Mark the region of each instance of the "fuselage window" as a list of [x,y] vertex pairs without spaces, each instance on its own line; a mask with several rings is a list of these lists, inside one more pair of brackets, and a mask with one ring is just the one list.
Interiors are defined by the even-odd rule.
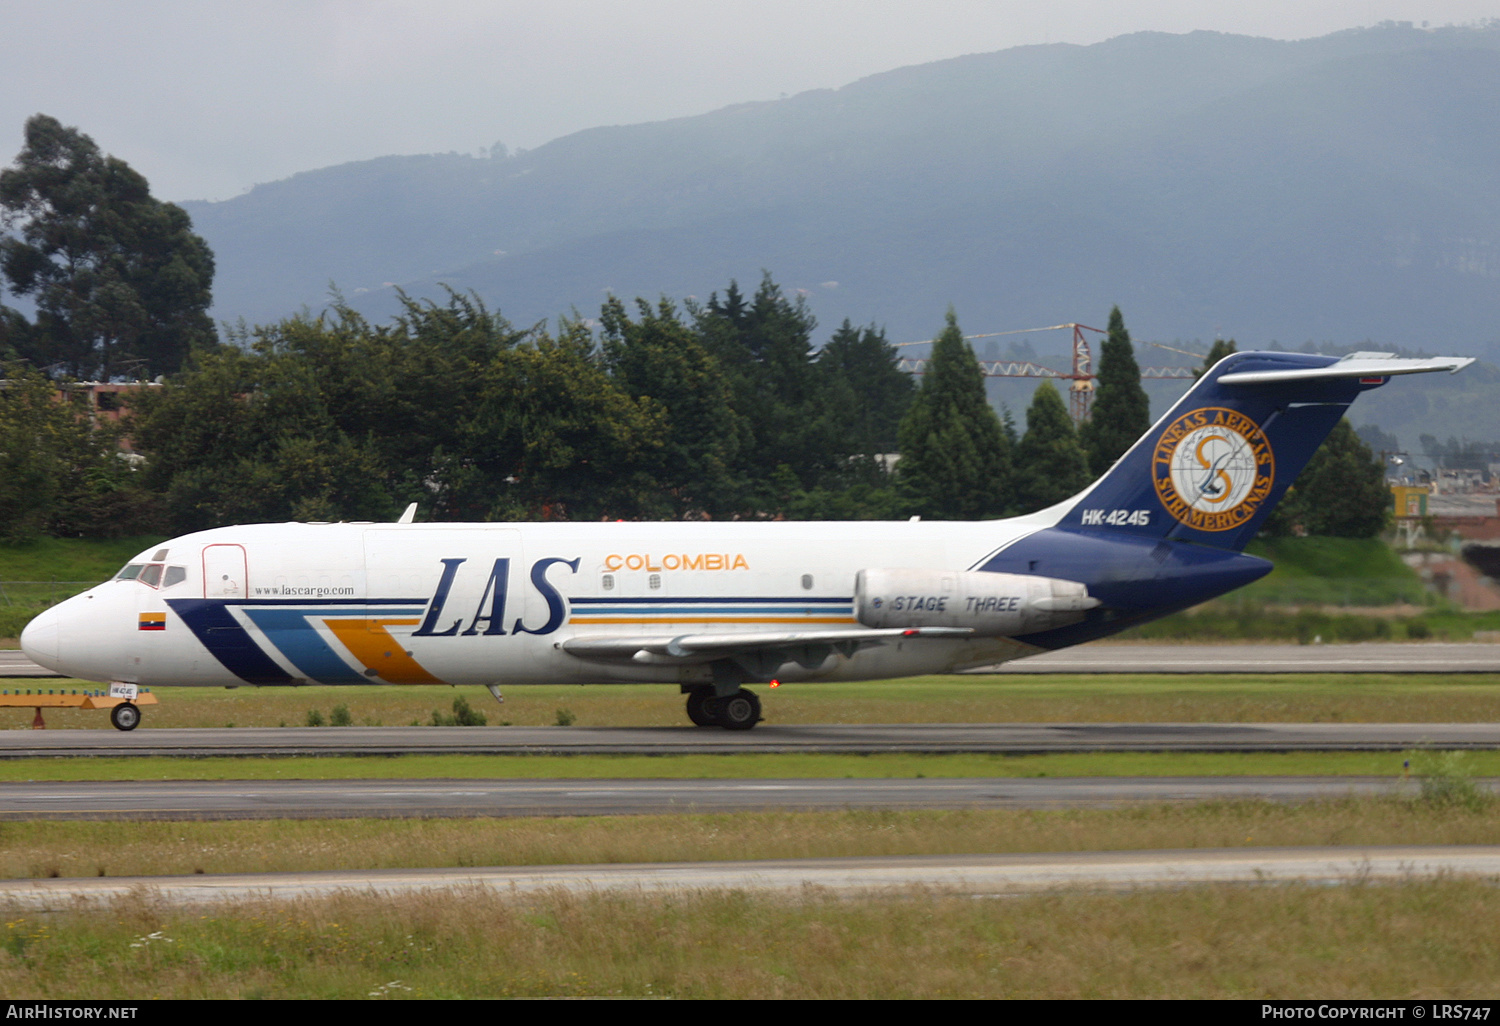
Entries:
[[127,564],[115,577],[116,580],[132,580],[137,578],[140,574],[144,564]]
[[813,586],[813,576],[809,574],[804,574],[801,578],[801,585],[804,590],[811,590]]
[[648,580],[648,584],[651,589],[659,589],[661,586],[661,576],[658,574],[650,574]]
[[605,574],[602,578],[602,586],[604,590],[612,590],[615,585],[615,580],[613,574]]
[[167,566],[162,583],[162,588],[169,588],[184,581],[187,576],[187,570],[185,566]]
[[161,564],[149,564],[141,572],[138,579],[143,583],[151,587],[155,588],[159,586],[164,568]]

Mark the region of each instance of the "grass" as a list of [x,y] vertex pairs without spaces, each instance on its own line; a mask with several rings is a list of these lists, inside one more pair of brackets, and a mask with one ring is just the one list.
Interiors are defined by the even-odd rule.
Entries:
[[[154,535],[110,540],[40,538],[28,543],[0,545],[0,638],[11,647],[26,623],[42,609],[112,577],[128,559],[162,540]],[[20,587],[12,582],[34,582]],[[65,582],[60,585],[46,582]]]
[[1244,801],[1034,810],[771,812],[559,818],[164,821],[24,821],[0,823],[0,874],[7,878],[126,876],[688,861],[1281,846],[1500,843],[1500,825],[1492,801],[1476,803],[1429,798],[1346,799],[1296,804]]
[[[789,684],[776,689],[758,688],[767,724],[1112,722],[1500,722],[1500,674],[1291,674],[1215,676],[1207,671],[1202,675],[945,675],[876,682]],[[434,714],[446,718],[455,698],[463,697],[493,725],[556,726],[565,712],[577,726],[685,726],[683,700],[670,685],[540,686],[508,688],[504,705],[497,705],[482,687],[384,686],[273,688],[154,688],[161,704],[144,709],[143,727],[303,727],[314,710],[327,722],[332,710],[343,704],[355,725],[430,725]],[[112,730],[102,712],[62,709],[44,713],[49,728]],[[30,727],[32,708],[0,708],[0,730]],[[0,681],[8,689],[83,687],[82,681]]]
[[1457,609],[1427,590],[1418,574],[1402,562],[1398,553],[1379,539],[1362,540],[1308,537],[1253,541],[1247,552],[1271,560],[1276,567],[1263,579],[1204,605],[1125,631],[1120,637],[1142,640],[1218,641],[1255,640],[1311,642],[1316,636],[1326,642],[1472,640],[1475,632],[1500,630],[1500,612],[1468,612]]
[[1326,642],[1472,640],[1474,632],[1500,630],[1500,612],[1468,612],[1456,609],[1427,590],[1417,573],[1403,563],[1395,550],[1378,539],[1364,540],[1306,537],[1254,541],[1246,551],[1272,561],[1276,567],[1264,578],[1221,598],[1125,632],[1122,637],[1146,640],[1262,640],[1310,642],[1317,636]]
[[989,900],[921,891],[851,900],[813,891],[791,896],[699,891],[667,897],[553,893],[521,899],[473,889],[377,898],[357,895],[282,903],[242,902],[193,911],[163,907],[144,894],[103,907],[43,916],[10,912],[0,933],[0,991],[12,999],[270,998],[400,999],[538,997],[777,998],[1377,998],[1487,998],[1500,986],[1500,891],[1485,882],[1441,880],[1329,888],[1216,886],[1128,893],[1066,892]]
[[55,580],[86,581],[98,583],[111,578],[131,557],[163,540],[155,535],[111,540],[39,538],[31,542],[16,544],[0,543],[0,582],[16,580],[40,581]]
[[[788,997],[1461,997],[1493,994],[1500,935],[1500,893],[1487,884],[1448,880],[1329,888],[1216,886],[1122,894],[1074,892],[991,900],[918,892],[868,899],[702,892],[665,897],[551,894],[522,900],[480,891],[215,906],[212,911],[168,909],[144,893],[108,906],[43,915],[10,911],[0,938],[0,992],[13,998],[282,997],[402,998],[539,996]],[[1471,778],[1500,772],[1500,752],[1412,757],[1423,791],[1417,799],[1343,800],[1296,805],[1238,802],[1103,809],[733,814],[545,819],[168,822],[28,822],[0,824],[0,871],[10,878],[340,869],[1333,844],[1500,844],[1500,823]],[[1489,721],[1500,719],[1500,676],[1307,675],[1217,679],[1206,677],[931,678],[869,684],[791,686],[762,694],[770,723],[938,722]],[[1374,753],[1204,756],[1094,753],[1050,756],[404,757],[397,759],[29,760],[0,763],[0,779],[351,777],[1073,776],[1243,773],[1396,775],[1405,755]],[[443,720],[454,696],[472,698],[494,724],[681,725],[681,699],[661,685],[602,688],[515,688],[497,708],[479,688],[160,689],[147,726],[284,726],[320,719],[386,726]],[[1320,585],[1282,582],[1378,568],[1355,551],[1277,552],[1280,568],[1250,600],[1307,601]],[[1478,629],[1462,615],[1432,610],[1421,617],[1433,635]],[[62,710],[47,713],[50,726],[110,729],[102,716]],[[1398,600],[1394,586],[1369,585],[1357,605]],[[28,710],[0,710],[0,726],[28,726]],[[150,539],[110,557],[101,580]],[[0,579],[49,579],[10,572],[0,551]]]
[[1321,537],[1290,537],[1253,541],[1246,552],[1272,561],[1276,568],[1264,578],[1234,593],[1236,599],[1252,603],[1301,605],[1380,606],[1402,604],[1427,605],[1437,601],[1425,588],[1418,574],[1402,562],[1398,553],[1380,539],[1348,539]]
[[1232,596],[1126,630],[1119,636],[1126,640],[1205,642],[1238,641],[1270,641],[1308,643],[1315,641],[1349,643],[1376,641],[1473,641],[1476,631],[1500,631],[1500,611],[1475,612],[1438,608],[1414,616],[1335,611],[1325,607],[1300,609],[1264,605]]

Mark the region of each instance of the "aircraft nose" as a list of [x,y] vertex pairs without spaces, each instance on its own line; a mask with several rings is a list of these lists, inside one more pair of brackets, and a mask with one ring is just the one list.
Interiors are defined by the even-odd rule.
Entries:
[[29,622],[22,632],[19,640],[22,651],[32,662],[59,673],[58,666],[61,631],[59,610],[54,607],[44,611]]

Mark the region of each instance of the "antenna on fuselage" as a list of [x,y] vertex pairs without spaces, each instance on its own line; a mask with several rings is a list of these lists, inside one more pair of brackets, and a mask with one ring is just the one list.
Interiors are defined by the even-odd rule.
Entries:
[[396,522],[397,524],[412,524],[418,507],[418,502],[411,502]]

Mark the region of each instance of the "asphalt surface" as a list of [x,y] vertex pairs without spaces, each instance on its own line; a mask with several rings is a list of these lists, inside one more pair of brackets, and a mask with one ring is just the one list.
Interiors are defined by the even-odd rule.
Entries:
[[477,888],[517,897],[563,889],[580,893],[621,892],[643,894],[725,888],[769,892],[804,892],[810,887],[837,894],[877,893],[922,888],[960,894],[1012,894],[1076,887],[1120,889],[1212,883],[1285,883],[1340,884],[1450,876],[1500,878],[1500,846],[1392,846],[1382,847],[1262,848],[1044,854],[879,857],[729,862],[629,864],[105,878],[0,880],[0,905],[8,909],[76,910],[81,902],[104,902],[134,896],[182,905],[242,900],[282,900],[354,893],[380,898],[436,889]]
[[760,725],[746,733],[696,727],[400,727],[160,729],[0,730],[0,759],[57,756],[260,756],[444,754],[650,754],[968,752],[1017,754],[1100,751],[1244,752],[1267,751],[1398,751],[1415,748],[1500,749],[1500,724],[1195,723],[1008,724]]
[[1373,673],[1500,673],[1500,644],[1431,642],[1413,643],[1374,642],[1351,644],[1236,644],[1226,645],[1125,643],[1082,645],[968,672],[1011,674],[1100,674],[1115,673],[1186,674]]
[[782,810],[1050,808],[1124,805],[1137,803],[1259,799],[1292,802],[1352,796],[1414,795],[1418,784],[1391,777],[1122,777],[1114,778],[718,779],[525,779],[17,782],[0,784],[0,820],[65,819],[175,819],[489,817],[656,814]]
[[[1184,645],[1170,644],[1098,644],[1081,646],[966,672],[972,673],[1035,674],[1149,673],[1154,674],[1398,673],[1500,673],[1500,644],[1427,642],[1421,643],[1376,643],[1313,645],[1277,644]],[[0,677],[53,678],[60,676],[31,663],[20,650],[0,650]]]
[[62,676],[39,666],[29,660],[25,654],[19,650],[0,650],[0,677],[49,678],[58,678]]

